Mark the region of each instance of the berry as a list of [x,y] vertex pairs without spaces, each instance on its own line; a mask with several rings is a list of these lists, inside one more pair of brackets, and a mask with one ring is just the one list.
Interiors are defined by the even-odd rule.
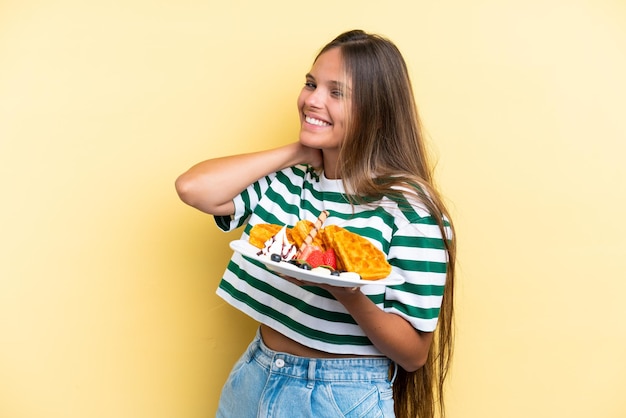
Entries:
[[320,266],[320,265],[325,264],[323,258],[323,254],[321,250],[313,250],[306,258],[307,263],[311,265],[314,268]]
[[270,258],[271,258],[271,260],[275,262],[279,262],[282,261],[282,257],[279,254],[273,253]]
[[330,248],[323,253],[322,262],[322,264],[331,267],[332,269],[336,269],[337,268],[336,257],[334,250]]

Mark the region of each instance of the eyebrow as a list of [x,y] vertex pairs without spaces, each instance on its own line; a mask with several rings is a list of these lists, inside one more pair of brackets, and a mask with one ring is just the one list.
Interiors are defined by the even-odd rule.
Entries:
[[[328,84],[333,87],[349,91],[352,90],[344,83],[339,81],[333,80],[331,80]],[[305,76],[306,79],[309,79],[313,81],[316,81],[315,77],[310,73],[307,73]]]

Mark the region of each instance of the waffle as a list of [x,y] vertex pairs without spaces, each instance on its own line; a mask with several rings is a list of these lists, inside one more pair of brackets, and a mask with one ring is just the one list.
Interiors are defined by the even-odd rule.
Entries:
[[391,267],[387,261],[384,253],[377,248],[367,239],[338,226],[330,225],[324,228],[323,234],[326,245],[334,250],[337,256],[337,267],[346,271],[356,272],[365,280],[377,280],[387,277],[391,271]]
[[[264,248],[265,242],[279,232],[282,226],[274,224],[256,224],[251,228],[249,236],[249,243],[256,247],[261,249]],[[286,230],[287,239],[292,243],[294,242],[290,228]]]
[[[294,243],[296,244],[297,248],[302,248],[303,244],[313,228],[314,228],[314,223],[308,220],[300,220],[290,229],[292,238]],[[321,233],[317,233],[314,237],[310,245],[318,247],[323,249],[323,238]]]
[[[332,248],[336,255],[337,269],[357,273],[365,280],[377,280],[387,277],[391,271],[391,267],[386,260],[386,255],[365,238],[336,225],[329,225],[318,230],[317,234],[311,234],[315,224],[307,220],[301,220],[296,223],[293,228],[286,228],[287,239],[301,249],[308,247],[316,247],[324,251]],[[266,242],[280,231],[283,226],[272,224],[256,224],[250,230],[249,243],[258,248],[264,248]],[[310,241],[312,235],[314,235],[311,243],[306,243],[307,237]]]

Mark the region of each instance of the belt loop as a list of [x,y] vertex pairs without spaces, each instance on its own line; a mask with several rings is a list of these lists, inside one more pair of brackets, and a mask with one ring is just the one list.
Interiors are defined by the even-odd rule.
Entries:
[[392,362],[393,368],[393,372],[392,376],[390,380],[390,385],[393,385],[395,380],[397,376],[398,368],[398,366],[396,362]]
[[254,355],[258,349],[259,349],[262,342],[260,332],[260,330],[257,330],[255,337],[252,342],[249,346],[245,353],[245,362],[248,363],[253,359]]
[[308,369],[308,376],[307,388],[311,389],[314,387],[316,366],[317,360],[315,359],[311,359],[309,360]]

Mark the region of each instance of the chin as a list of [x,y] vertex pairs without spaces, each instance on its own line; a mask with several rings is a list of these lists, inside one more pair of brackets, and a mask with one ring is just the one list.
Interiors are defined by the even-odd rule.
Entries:
[[313,138],[312,139],[308,133],[300,133],[299,137],[299,141],[302,145],[313,148],[322,148],[321,144],[323,143],[323,142],[317,139]]
[[301,132],[299,136],[299,142],[303,145],[311,148],[322,149],[338,148],[339,142],[331,138],[322,138],[316,135],[305,132]]

